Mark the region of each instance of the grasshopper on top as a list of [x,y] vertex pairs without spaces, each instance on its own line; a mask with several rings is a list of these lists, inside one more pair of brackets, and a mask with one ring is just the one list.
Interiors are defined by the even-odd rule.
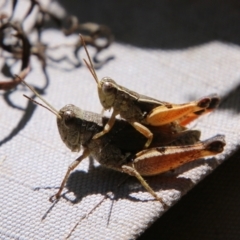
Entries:
[[88,58],[88,63],[84,58],[84,61],[97,83],[99,98],[104,110],[113,109],[112,114],[108,122],[100,133],[97,133],[93,138],[95,139],[100,137],[111,130],[117,115],[119,115],[133,126],[138,131],[146,137],[147,141],[144,147],[148,147],[151,143],[153,138],[153,134],[146,125],[156,126],[160,126],[174,122],[183,127],[203,114],[211,111],[217,107],[220,100],[217,95],[213,95],[202,98],[198,100],[182,104],[173,104],[157,100],[147,96],[142,95],[117,84],[114,80],[109,77],[105,77],[100,81],[99,81],[92,62],[82,36],[80,36]]

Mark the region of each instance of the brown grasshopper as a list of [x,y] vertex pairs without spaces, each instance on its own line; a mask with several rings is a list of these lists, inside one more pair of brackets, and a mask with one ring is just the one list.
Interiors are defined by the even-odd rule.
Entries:
[[[43,105],[24,95],[26,97],[32,101],[46,108],[57,116],[57,123],[59,132],[62,140],[70,150],[78,152],[82,147],[83,153],[69,166],[64,178],[58,191],[55,195],[50,198],[51,202],[55,198],[59,198],[71,171],[76,168],[79,163],[86,157],[91,156],[97,160],[103,166],[119,171],[124,172],[136,177],[147,191],[156,199],[164,204],[162,200],[147,183],[142,176],[150,176],[162,173],[178,167],[188,162],[194,161],[196,159],[208,156],[212,156],[222,152],[225,145],[224,136],[218,135],[209,139],[204,141],[200,141],[200,132],[196,130],[187,130],[175,122],[162,126],[155,127],[150,125],[149,128],[153,133],[154,137],[149,149],[142,150],[146,141],[144,136],[129,125],[126,121],[117,119],[111,130],[99,139],[93,139],[94,135],[102,131],[109,119],[98,114],[81,110],[72,104],[68,104],[58,111],[39,95],[34,89],[29,86],[26,82],[22,81],[25,85],[41,99],[47,106]],[[186,121],[192,115],[184,116]],[[126,136],[129,138],[126,143]]]
[[109,77],[105,77],[100,81],[99,81],[92,62],[82,36],[80,36],[88,58],[89,63],[84,59],[86,64],[97,84],[99,98],[104,110],[112,109],[113,111],[109,120],[102,131],[96,134],[93,138],[96,139],[109,132],[114,124],[118,114],[124,119],[130,123],[133,127],[147,138],[146,147],[150,145],[153,138],[153,134],[147,125],[154,126],[162,126],[178,120],[178,124],[183,127],[201,115],[210,112],[218,106],[220,100],[217,95],[213,95],[202,98],[198,100],[182,104],[174,104],[157,100],[147,96],[142,95],[117,84],[114,80]]

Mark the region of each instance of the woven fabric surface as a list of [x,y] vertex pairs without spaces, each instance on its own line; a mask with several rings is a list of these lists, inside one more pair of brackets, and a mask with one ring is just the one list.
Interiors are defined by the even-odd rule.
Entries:
[[[125,179],[126,175],[115,171],[103,168],[96,161],[92,164],[88,159],[84,160],[71,175],[63,192],[70,191],[55,206],[47,200],[56,192],[69,164],[77,157],[80,153],[71,153],[62,142],[58,133],[55,116],[38,106],[21,131],[14,137],[7,139],[17,126],[21,125],[22,117],[27,115],[24,111],[9,106],[4,99],[1,91],[0,116],[1,147],[0,152],[0,190],[1,194],[0,203],[0,238],[5,239],[76,239],[134,239],[164,213],[161,203],[153,200],[150,194],[144,190],[136,179],[130,177],[118,188],[118,184]],[[240,68],[240,50],[239,46],[218,41],[213,41],[186,49],[178,50],[146,49],[118,42],[113,43],[109,49],[100,54],[99,58],[103,59],[114,54],[114,58],[97,71],[98,77],[110,76],[120,84],[137,92],[165,101],[176,103],[181,103],[190,101],[212,93],[217,93],[222,97],[223,101],[218,110],[196,121],[193,127],[202,131],[201,140],[206,139],[218,134],[225,135],[227,144],[223,153],[213,158],[201,159],[185,165],[170,173],[148,178],[148,182],[170,207],[196,184],[238,149],[240,140],[239,94],[236,90],[239,84]],[[68,72],[61,67],[56,66],[47,68],[51,80],[44,96],[55,108],[59,109],[69,103],[75,104],[82,109],[100,113],[101,109],[96,90],[96,84],[86,67],[82,67]],[[31,62],[33,71],[27,76],[26,81],[36,86],[44,85],[42,73],[36,60]],[[24,107],[29,103],[21,94],[32,94],[20,85],[11,97],[11,102],[17,106]],[[54,43],[64,41],[64,37],[55,30],[45,31],[43,38],[50,39]],[[81,57],[86,56],[81,50]]]

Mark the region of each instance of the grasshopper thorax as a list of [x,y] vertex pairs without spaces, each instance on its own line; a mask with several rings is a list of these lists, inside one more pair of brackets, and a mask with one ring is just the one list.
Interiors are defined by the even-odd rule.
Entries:
[[112,107],[113,107],[116,97],[117,90],[117,86],[116,82],[109,77],[104,77],[100,82],[99,84],[98,91],[99,96],[100,100],[101,103],[104,108],[105,109],[109,109]]

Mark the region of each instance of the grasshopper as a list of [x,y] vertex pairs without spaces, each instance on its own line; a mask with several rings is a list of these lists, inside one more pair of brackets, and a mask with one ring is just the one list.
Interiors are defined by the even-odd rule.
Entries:
[[80,36],[88,58],[89,63],[85,59],[83,59],[97,84],[99,98],[104,110],[113,110],[109,120],[102,131],[96,134],[93,138],[96,139],[110,131],[116,120],[116,116],[119,115],[124,119],[130,123],[133,127],[147,138],[147,141],[145,145],[146,149],[150,145],[153,138],[153,134],[150,130],[148,126],[162,126],[178,120],[179,125],[184,127],[190,122],[197,118],[201,115],[213,111],[218,105],[220,100],[217,95],[211,95],[198,100],[182,104],[174,104],[157,100],[147,96],[135,92],[117,84],[114,80],[109,77],[105,77],[100,81],[99,81],[95,70],[82,36]]
[[[82,160],[89,156],[94,158],[103,166],[135,176],[139,180],[142,185],[153,197],[161,202],[165,207],[165,204],[143,178],[143,176],[150,176],[162,173],[176,168],[188,162],[194,161],[196,159],[208,156],[212,156],[222,152],[225,145],[224,136],[218,135],[209,139],[204,141],[200,141],[200,132],[196,130],[187,130],[175,122],[162,126],[155,127],[149,126],[154,135],[154,138],[150,145],[149,149],[143,150],[146,139],[144,136],[129,125],[126,121],[117,119],[116,122],[110,131],[100,138],[93,139],[94,135],[102,131],[109,119],[98,114],[82,110],[71,104],[66,105],[58,111],[45,100],[30,86],[22,80],[25,85],[47,105],[44,105],[24,95],[30,100],[44,107],[56,115],[58,128],[61,139],[71,151],[78,152],[83,149],[82,154],[69,166],[64,178],[57,193],[50,198],[50,202],[60,198],[63,189],[70,174]],[[126,143],[126,135],[129,139]],[[184,120],[188,120],[187,115]]]

